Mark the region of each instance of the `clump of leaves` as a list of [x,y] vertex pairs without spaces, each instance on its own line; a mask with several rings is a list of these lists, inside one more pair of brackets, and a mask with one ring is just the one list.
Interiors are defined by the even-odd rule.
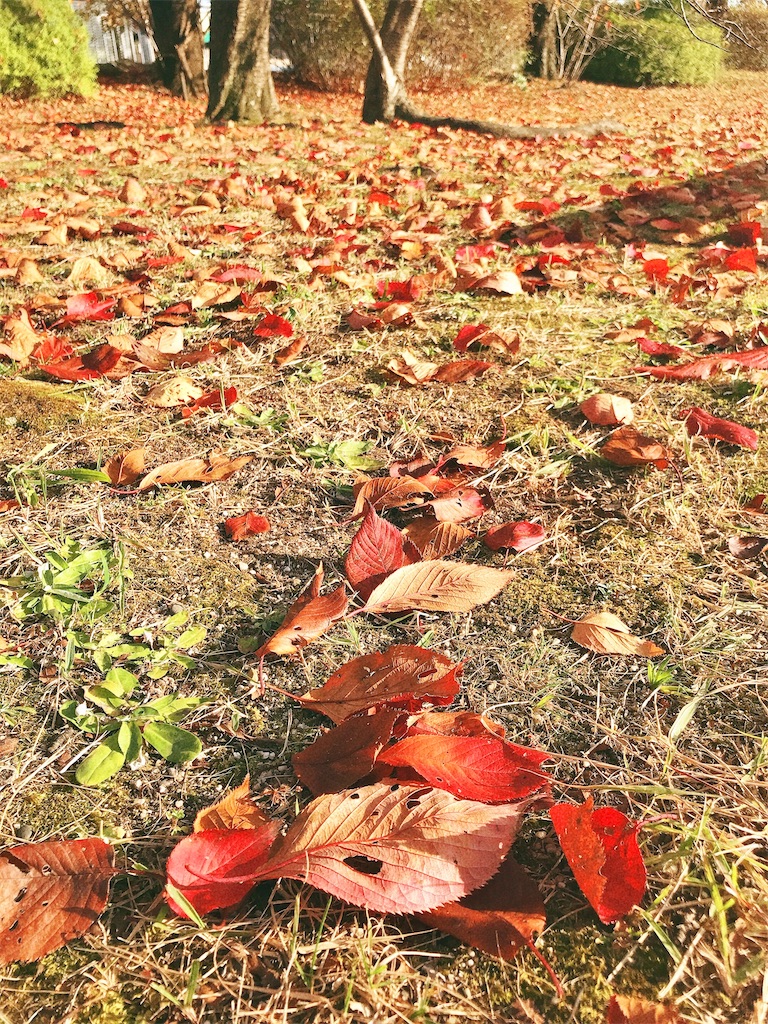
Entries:
[[162,757],[173,763],[183,763],[191,760],[202,751],[201,741],[192,733],[176,724],[202,703],[202,698],[170,694],[145,703],[132,697],[139,679],[126,669],[115,667],[108,672],[102,683],[84,688],[84,701],[79,704],[74,700],[67,701],[58,709],[61,717],[85,733],[105,737],[81,763],[76,772],[76,780],[82,785],[98,785],[114,775],[126,764],[137,760],[144,743],[155,749]]

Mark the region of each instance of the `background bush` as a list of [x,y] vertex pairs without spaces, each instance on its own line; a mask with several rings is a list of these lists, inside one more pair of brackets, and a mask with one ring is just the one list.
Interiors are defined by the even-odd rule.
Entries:
[[748,2],[728,9],[727,19],[729,27],[733,29],[728,45],[728,54],[727,61],[730,66],[741,70],[768,71],[768,7],[763,4]]
[[0,0],[0,92],[23,96],[52,96],[70,93],[87,93],[93,90],[96,72],[95,65],[88,52],[86,31],[67,0]]
[[715,81],[722,67],[722,50],[712,43],[722,45],[723,35],[720,29],[703,19],[689,16],[689,21],[695,31],[695,36],[683,19],[671,11],[650,7],[636,16],[628,16],[615,10],[610,11],[604,26],[605,44],[597,53],[588,66],[584,76],[591,81],[628,86],[700,85]]
[[[491,6],[484,0],[427,0],[411,47],[407,72],[408,85],[417,87],[512,75],[523,67],[531,26],[530,0],[495,0]],[[356,88],[364,79],[370,57],[370,49],[349,0],[272,0],[272,27],[274,46],[288,57],[298,78],[326,89],[343,86]],[[386,0],[372,0],[370,7],[378,25],[382,23]]]

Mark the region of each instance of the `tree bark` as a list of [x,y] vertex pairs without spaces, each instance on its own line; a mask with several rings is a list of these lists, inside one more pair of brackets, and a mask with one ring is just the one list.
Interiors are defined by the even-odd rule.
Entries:
[[363,113],[365,123],[380,121],[390,122],[396,118],[411,123],[418,123],[433,127],[446,127],[471,131],[500,138],[531,139],[569,134],[592,135],[624,132],[623,126],[614,122],[604,121],[573,125],[551,126],[515,126],[497,122],[428,115],[413,108],[408,98],[403,78],[408,48],[412,40],[423,0],[389,0],[381,32],[377,29],[366,0],[352,0],[372,49],[372,57],[367,77]]
[[555,80],[560,78],[557,57],[557,0],[546,0],[538,5],[534,16],[539,23],[537,35],[537,63],[540,76],[547,80]]
[[174,93],[186,99],[203,96],[207,93],[203,54],[203,37],[197,0],[150,0],[155,42],[160,56],[163,83]]
[[274,115],[278,108],[270,66],[269,40],[271,0],[211,0],[211,46],[209,76],[209,102],[207,116],[212,121],[234,120],[261,123]]

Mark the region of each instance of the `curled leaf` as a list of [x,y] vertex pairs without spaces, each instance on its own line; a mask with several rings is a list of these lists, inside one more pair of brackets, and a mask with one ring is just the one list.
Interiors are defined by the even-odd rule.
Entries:
[[139,448],[117,454],[109,459],[104,465],[104,470],[108,475],[113,486],[120,486],[131,485],[141,478],[145,470],[146,448]]
[[632,426],[625,426],[616,430],[602,447],[601,454],[606,460],[621,467],[632,467],[644,465],[652,465],[659,469],[666,469],[670,464],[670,454],[669,449],[659,442],[653,439],[643,435]]
[[591,423],[602,426],[612,426],[627,425],[633,422],[634,416],[632,403],[624,397],[605,393],[601,393],[592,396],[579,405],[580,413]]
[[252,456],[242,456],[231,458],[221,455],[211,455],[208,459],[196,458],[188,458],[161,465],[144,477],[137,486],[141,492],[157,486],[186,482],[197,482],[206,483],[227,479],[251,461]]
[[690,407],[679,412],[676,418],[684,420],[689,436],[700,436],[721,441],[756,451],[758,447],[758,434],[752,429],[732,421],[716,417],[699,407]]
[[609,612],[589,613],[573,625],[571,637],[579,645],[599,654],[616,654],[646,657],[656,657],[665,653],[662,649],[650,641],[645,641],[631,634],[628,627],[616,616]]
[[210,830],[235,830],[258,829],[268,821],[262,810],[254,801],[250,792],[250,776],[246,775],[242,783],[227,793],[221,800],[199,812],[195,819],[193,827],[194,832]]
[[493,527],[488,530],[484,538],[485,545],[492,550],[510,549],[518,553],[534,549],[541,545],[546,539],[546,534],[544,529],[541,525],[526,521],[508,523]]

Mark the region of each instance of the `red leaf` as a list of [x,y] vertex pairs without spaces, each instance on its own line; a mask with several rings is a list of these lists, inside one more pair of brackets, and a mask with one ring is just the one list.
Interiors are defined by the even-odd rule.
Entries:
[[482,492],[472,487],[456,487],[444,493],[440,497],[425,503],[437,520],[441,522],[460,523],[481,517],[488,508],[492,507],[493,502],[489,492],[485,488]]
[[390,741],[396,723],[404,714],[400,709],[389,709],[372,714],[348,718],[335,728],[326,731],[316,740],[293,757],[292,764],[297,778],[315,795],[336,792],[351,786],[363,779],[372,769],[382,748]]
[[462,941],[491,955],[511,960],[522,946],[530,943],[535,934],[543,930],[546,923],[546,913],[543,900],[536,884],[514,858],[508,855],[495,875],[486,884],[458,902],[446,904],[430,912],[420,914],[418,918],[428,925],[454,936]]
[[555,804],[549,812],[561,846],[578,884],[603,923],[612,923],[626,916],[642,899],[646,886],[646,870],[637,841],[638,825],[616,809],[609,807],[594,809],[591,796],[583,805]]
[[493,330],[484,324],[478,325],[466,325],[460,329],[454,341],[454,346],[456,350],[462,353],[466,351],[469,346],[474,343],[500,349],[510,354],[514,354],[519,350],[520,340],[519,335]]
[[686,350],[678,346],[663,342],[659,342],[645,337],[637,338],[637,344],[641,351],[648,355],[655,356],[666,356],[676,358],[680,358],[686,355]]
[[375,587],[392,572],[405,565],[420,561],[419,551],[396,527],[378,516],[370,503],[366,503],[366,513],[359,529],[352,541],[345,563],[345,573],[350,583],[365,601]]
[[650,259],[643,262],[643,269],[649,281],[655,281],[664,282],[667,278],[670,269],[666,258],[660,258],[656,259]]
[[429,787],[377,784],[348,792],[319,797],[308,806],[276,843],[268,862],[261,868],[260,877],[291,877],[311,884],[354,905],[397,914],[422,912],[461,898],[485,883],[498,869],[518,829],[523,813],[522,805],[491,806],[455,798],[447,792]]
[[445,655],[412,645],[395,645],[384,651],[359,657],[348,662],[335,671],[322,687],[310,691],[300,698],[305,707],[318,711],[338,723],[358,712],[382,704],[403,706],[412,712],[426,704],[449,705],[458,692],[458,676],[461,672],[461,665],[454,664]]
[[255,535],[270,531],[270,524],[267,518],[252,511],[249,511],[242,515],[228,518],[225,522],[224,526],[227,536],[234,541],[239,541]]
[[519,202],[514,205],[516,209],[522,211],[533,211],[541,213],[548,216],[560,209],[560,203],[549,198],[544,198],[540,200],[532,200]]
[[113,848],[102,839],[91,838],[82,840],[52,841],[10,847],[0,853],[0,963],[36,960],[72,939],[85,933],[93,924],[106,906],[110,879],[115,873]]
[[281,316],[274,314],[267,314],[254,329],[254,336],[264,338],[283,337],[290,338],[293,334],[293,326],[289,321]]
[[[254,829],[215,829],[199,831],[182,839],[171,852],[166,867],[167,881],[181,893],[200,915],[235,906],[245,897],[254,884],[258,870],[265,861],[279,829],[279,823],[270,821]],[[166,899],[173,912],[182,917],[188,916],[167,892]]]
[[752,247],[758,243],[762,236],[762,226],[760,222],[752,221],[744,221],[735,224],[729,225],[727,229],[729,238],[737,245]]
[[379,754],[379,760],[392,766],[411,767],[430,784],[463,798],[488,803],[510,803],[521,799],[542,788],[551,777],[539,767],[549,757],[546,753],[514,745],[499,736],[452,736],[423,734],[407,737]]
[[724,261],[724,265],[728,270],[737,271],[741,270],[756,273],[757,269],[755,250],[751,248],[743,248],[732,251],[728,254]]
[[623,467],[631,467],[650,464],[659,469],[666,469],[670,464],[670,452],[665,446],[651,438],[643,435],[632,426],[623,426],[613,432],[600,451],[604,458],[616,465]]
[[506,548],[511,549],[518,553],[534,549],[542,544],[546,539],[545,531],[541,525],[526,521],[508,523],[493,527],[488,530],[484,538],[485,545],[492,550],[496,551]]
[[758,446],[758,434],[752,429],[728,420],[715,417],[700,407],[691,407],[676,414],[676,418],[685,421],[687,431],[690,437],[698,435],[757,451]]
[[44,364],[59,362],[66,360],[73,354],[73,348],[60,336],[51,336],[36,347],[31,354],[31,358],[41,364],[41,368],[45,369]]
[[89,292],[68,297],[66,301],[66,314],[53,325],[57,326],[86,321],[105,321],[114,319],[117,300],[113,298],[99,300],[97,292]]
[[182,409],[181,414],[184,419],[191,417],[195,412],[203,408],[208,408],[214,410],[219,410],[227,408],[237,401],[238,393],[235,387],[225,388],[223,392],[219,389],[210,392],[202,396],[189,405]]
[[57,362],[50,362],[40,367],[48,374],[59,379],[73,381],[97,379],[106,375],[117,365],[124,354],[119,350],[105,343],[96,347],[83,356],[76,356]]

